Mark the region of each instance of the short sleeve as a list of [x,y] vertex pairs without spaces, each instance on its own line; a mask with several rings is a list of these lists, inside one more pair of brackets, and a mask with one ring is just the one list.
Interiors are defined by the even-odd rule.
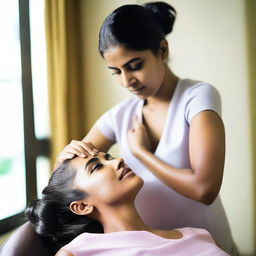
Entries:
[[187,94],[187,100],[185,110],[185,117],[189,125],[191,121],[194,116],[195,116],[200,112],[206,110],[211,110],[215,112],[221,117],[221,100],[220,95],[217,89],[213,86],[209,84],[205,83],[200,83],[190,88]]
[[135,106],[137,101],[135,101],[132,99],[127,99],[122,101],[113,107],[104,114],[97,120],[95,124],[96,126],[99,130],[106,138],[115,143],[119,141],[122,135],[122,131],[126,129],[126,125]]
[[114,110],[110,110],[105,113],[97,120],[95,124],[96,126],[99,130],[105,137],[111,141],[116,142],[116,138],[114,128],[113,111]]

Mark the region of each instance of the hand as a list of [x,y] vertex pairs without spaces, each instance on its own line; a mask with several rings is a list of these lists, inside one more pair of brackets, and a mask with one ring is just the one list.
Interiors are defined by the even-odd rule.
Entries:
[[58,164],[62,163],[63,161],[67,159],[71,159],[75,156],[83,157],[87,157],[89,155],[97,155],[98,151],[94,146],[92,143],[83,141],[73,140],[70,143],[64,147],[63,151],[58,154],[57,159]]
[[133,121],[133,128],[129,130],[127,135],[129,148],[134,155],[137,156],[140,151],[143,150],[150,150],[150,144],[146,129],[144,125],[142,123],[138,118],[137,116],[136,116]]

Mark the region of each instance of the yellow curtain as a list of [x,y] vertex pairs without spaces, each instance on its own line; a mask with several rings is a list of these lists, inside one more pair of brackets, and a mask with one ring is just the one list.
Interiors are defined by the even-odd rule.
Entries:
[[51,160],[52,166],[55,161],[57,155],[63,148],[67,144],[73,139],[80,139],[84,136],[85,126],[83,109],[83,101],[82,60],[81,39],[80,0],[45,0],[46,37],[47,53],[48,86],[49,96],[49,105],[51,136]]

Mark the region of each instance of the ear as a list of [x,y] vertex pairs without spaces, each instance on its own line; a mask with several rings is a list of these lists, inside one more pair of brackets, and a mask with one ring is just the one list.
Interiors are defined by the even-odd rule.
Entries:
[[164,63],[165,61],[165,64],[168,60],[169,50],[168,41],[165,39],[164,39],[160,42],[160,46],[159,50],[160,56]]
[[86,200],[82,200],[80,201],[75,201],[70,204],[70,207],[69,207],[72,212],[78,215],[88,215],[92,213],[94,209],[93,205],[89,204]]

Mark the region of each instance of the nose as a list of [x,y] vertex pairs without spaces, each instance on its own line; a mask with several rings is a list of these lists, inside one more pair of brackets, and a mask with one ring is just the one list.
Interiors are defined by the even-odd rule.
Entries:
[[114,166],[115,170],[119,170],[122,166],[123,168],[125,164],[124,165],[124,160],[121,158],[116,158],[112,161],[114,161]]
[[135,83],[136,83],[136,79],[130,74],[127,72],[123,72],[122,77],[122,86],[126,88],[130,87],[131,86]]

